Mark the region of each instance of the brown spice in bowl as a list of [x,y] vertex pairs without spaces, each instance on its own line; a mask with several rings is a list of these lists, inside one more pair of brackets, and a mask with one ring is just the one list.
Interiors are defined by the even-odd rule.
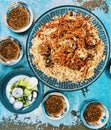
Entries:
[[7,21],[9,25],[10,26],[15,29],[18,30],[23,28],[29,24],[29,12],[25,9],[21,7],[17,7],[17,8],[12,9],[9,14],[9,16]]
[[103,112],[102,113],[102,108],[101,104],[97,103],[96,104],[92,103],[88,105],[84,113],[84,117],[87,122],[88,123],[92,125],[93,125],[97,124],[100,119],[101,119]]
[[8,61],[15,60],[19,57],[20,49],[19,45],[15,42],[11,40],[8,40],[4,41],[4,42],[0,44],[0,57],[3,61],[7,62]]
[[50,116],[57,117],[64,111],[64,108],[65,106],[63,97],[55,95],[53,95],[49,97],[46,101],[44,105],[45,105],[45,109],[46,111]]

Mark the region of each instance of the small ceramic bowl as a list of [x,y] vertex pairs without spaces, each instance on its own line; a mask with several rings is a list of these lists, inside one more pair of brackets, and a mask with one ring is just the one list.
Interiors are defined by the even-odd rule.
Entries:
[[[33,22],[33,13],[31,9],[26,3],[22,2],[12,2],[7,8],[4,15],[4,21],[7,27],[14,32],[19,33],[20,33],[24,32],[30,28]],[[29,21],[28,25],[27,25],[21,29],[17,30],[13,28],[9,25],[7,21],[9,16],[10,11],[15,8],[18,8],[16,7],[21,7],[28,11],[29,15]]]
[[[109,118],[109,114],[108,110],[103,104],[98,101],[92,101],[88,103],[87,103],[83,108],[81,112],[81,119],[84,125],[89,128],[92,129],[98,129],[103,127],[103,125],[104,127],[107,122]],[[99,120],[97,124],[93,125],[89,124],[85,119],[84,117],[84,113],[86,109],[90,104],[100,104],[102,108],[102,112],[103,112],[101,119]]]
[[[39,106],[42,101],[44,94],[43,84],[39,81],[37,82],[36,80],[36,85],[35,85],[37,89],[37,94],[36,99],[34,96],[34,99],[31,103],[30,101],[30,105],[21,107],[20,101],[18,104],[18,100],[16,103],[17,98],[16,100],[13,100],[13,97],[10,101],[10,94],[11,96],[10,89],[10,85],[11,85],[17,81],[20,80],[28,79],[27,80],[31,81],[31,84],[35,82],[36,77],[34,77],[34,75],[31,71],[22,69],[16,69],[12,71],[5,75],[0,82],[0,100],[2,104],[3,104],[6,109],[14,113],[21,114],[29,113],[30,112],[34,110],[39,107]],[[21,93],[20,92],[19,90],[16,94],[15,92],[16,96]],[[32,82],[31,80],[32,78]],[[27,98],[26,100],[28,100]]]
[[[68,100],[65,95],[61,94],[63,93],[56,92],[52,92],[48,94],[44,97],[42,104],[42,108],[43,112],[46,116],[47,117],[53,120],[59,120],[65,117],[67,114],[69,110],[69,104]],[[50,96],[61,96],[64,100],[65,107],[64,108],[63,112],[58,116],[57,117],[51,116],[47,113],[45,107],[45,103]]]
[[13,41],[19,46],[20,50],[18,58],[15,60],[7,61],[3,61],[0,57],[0,63],[7,66],[11,66],[17,64],[21,59],[23,55],[23,46],[16,38],[9,36],[5,36],[7,37],[2,37],[0,40],[0,44],[1,44],[6,41],[9,40]]

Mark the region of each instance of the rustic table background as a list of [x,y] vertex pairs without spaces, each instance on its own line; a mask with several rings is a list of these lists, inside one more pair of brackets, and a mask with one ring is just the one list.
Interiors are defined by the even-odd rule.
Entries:
[[[80,119],[80,108],[82,104],[89,100],[95,99],[100,101],[104,104],[105,104],[111,115],[111,95],[110,97],[111,89],[111,76],[109,73],[109,66],[108,64],[105,70],[101,76],[93,84],[86,88],[78,91],[68,92],[63,92],[67,97],[69,100],[70,105],[70,109],[66,117],[59,121],[53,121],[44,116],[43,111],[42,113],[41,105],[39,108],[28,114],[20,115],[14,114],[10,112],[0,103],[0,130],[89,130],[82,123]],[[80,6],[89,10],[96,14],[104,24],[108,32],[109,36],[111,36],[111,27],[110,29],[111,17],[110,19],[111,12],[110,8],[111,8],[110,0],[20,0],[27,3],[32,9],[34,13],[34,21],[46,11],[54,7],[61,5],[73,5]],[[3,20],[5,8],[9,5],[10,1],[11,2],[15,0],[0,0],[0,37],[5,36],[13,36],[17,38],[24,46],[24,56],[20,62],[16,65],[12,67],[6,67],[2,65],[0,65],[0,80],[2,79],[4,75],[5,75],[12,70],[18,68],[30,69],[27,62],[26,55],[25,46],[26,48],[26,40],[28,36],[30,30],[24,33],[20,34],[13,33],[13,32],[8,29],[5,25]],[[110,114],[110,118],[107,124],[102,130],[111,130],[111,116]],[[48,90],[50,90],[51,89],[44,85],[45,94]]]

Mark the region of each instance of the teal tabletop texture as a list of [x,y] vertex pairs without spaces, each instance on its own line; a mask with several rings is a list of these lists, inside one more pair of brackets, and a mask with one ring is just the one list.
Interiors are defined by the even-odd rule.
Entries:
[[[81,125],[80,115],[80,111],[81,105],[88,101],[89,100],[94,100],[92,99],[98,100],[104,104],[108,109],[110,113],[110,117],[108,122],[106,126],[104,127],[108,130],[111,130],[111,75],[110,75],[108,66],[107,64],[106,68],[100,77],[92,84],[86,88],[81,90],[69,92],[61,92],[65,94],[69,101],[70,107],[70,109],[68,113],[63,119],[55,121],[47,118],[43,113],[41,106],[30,113],[21,115],[17,114],[19,115],[10,112],[3,106],[1,102],[0,103],[0,124],[4,124],[5,126],[5,122],[12,122],[17,125],[19,125],[19,123],[29,124],[30,128],[29,129],[27,128],[26,130],[34,130],[31,127],[32,124],[35,124],[37,130],[43,130],[39,127],[42,125],[46,125],[46,126],[50,124],[54,129],[55,130],[61,126],[62,129],[67,126],[68,127],[79,125]],[[34,14],[34,21],[46,11],[54,7],[61,5],[72,5],[81,6],[90,10],[101,20],[106,28],[107,31],[109,36],[111,37],[111,27],[110,29],[111,21],[111,17],[110,19],[111,13],[111,7],[110,0],[96,0],[100,3],[99,4],[98,6],[96,2],[96,5],[94,1],[95,0],[89,0],[90,1],[89,2],[93,1],[92,3],[95,5],[91,6],[87,7],[87,3],[84,3],[88,0],[20,0],[24,2],[25,2],[31,7]],[[23,33],[19,34],[13,32],[6,27],[3,19],[5,10],[8,5],[15,0],[0,0],[0,38],[4,36],[12,36],[16,38],[23,44],[24,48],[24,55],[21,61],[17,64],[11,67],[7,67],[0,64],[0,80],[9,72],[12,70],[22,68],[31,70],[28,64],[26,56],[26,42],[30,29],[27,31]],[[44,94],[51,89],[44,85]],[[6,128],[3,130],[8,130],[8,128],[4,127]],[[2,126],[1,128],[0,130],[2,130]],[[9,129],[11,130],[13,130],[14,129]]]

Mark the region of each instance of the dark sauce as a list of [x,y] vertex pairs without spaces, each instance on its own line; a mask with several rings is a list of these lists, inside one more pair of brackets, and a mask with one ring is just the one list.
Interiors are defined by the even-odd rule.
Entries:
[[19,45],[15,42],[10,40],[7,40],[3,42],[0,44],[0,57],[4,62],[5,60],[5,62],[14,60],[18,59],[20,51],[20,49]]
[[96,125],[101,118],[102,116],[102,108],[101,104],[97,103],[96,104],[92,103],[88,105],[84,113],[84,117],[87,122],[94,125],[95,123]]
[[64,107],[64,99],[60,96],[53,95],[49,97],[46,101],[44,105],[45,105],[45,109],[47,113],[51,116],[56,117],[62,113],[64,109],[65,105]]
[[12,9],[9,14],[9,16],[7,21],[9,25],[10,26],[15,29],[18,30],[23,28],[29,24],[29,12],[25,9],[21,7],[17,7],[17,8]]

